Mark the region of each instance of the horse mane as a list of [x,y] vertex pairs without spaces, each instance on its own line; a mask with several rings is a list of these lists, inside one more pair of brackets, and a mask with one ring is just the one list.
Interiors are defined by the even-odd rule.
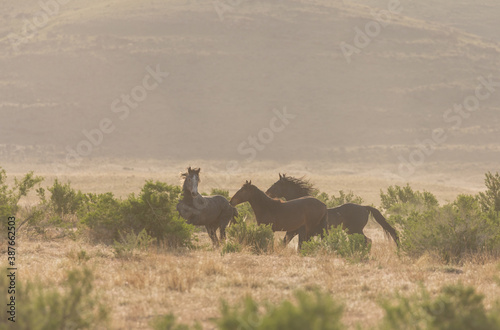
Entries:
[[198,182],[201,182],[201,179],[199,173],[201,169],[199,168],[193,168],[189,167],[188,166],[187,171],[188,172],[180,173],[181,178],[185,179],[189,176],[194,173],[196,173],[198,177]]
[[290,176],[286,176],[286,174],[283,174],[280,179],[295,186],[296,188],[301,190],[305,195],[306,196],[311,196],[317,193],[318,189],[314,188],[312,182],[311,184],[309,180],[307,180],[303,177],[299,178],[292,177]]

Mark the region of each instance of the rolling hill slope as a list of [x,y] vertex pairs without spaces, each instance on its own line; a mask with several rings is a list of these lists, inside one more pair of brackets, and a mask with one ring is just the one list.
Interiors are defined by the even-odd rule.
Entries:
[[[259,159],[347,159],[397,161],[399,156],[407,157],[416,144],[432,139],[433,129],[443,129],[447,141],[437,144],[433,159],[454,159],[497,160],[500,153],[500,41],[491,33],[497,8],[492,1],[484,1],[476,16],[471,16],[473,1],[444,2],[433,12],[428,5],[402,4],[384,21],[376,20],[374,14],[387,10],[387,2],[378,1],[375,8],[339,1],[279,1],[273,4],[254,0],[227,3],[196,0],[170,1],[85,1],[42,7],[35,1],[16,4],[3,0],[1,4],[5,24],[0,28],[0,65],[2,72],[0,79],[0,142],[4,159],[12,156],[13,145],[30,146],[32,154],[48,153],[64,158],[69,150],[85,149],[81,141],[88,141],[92,147],[84,156],[115,156],[187,159],[195,158],[244,160],[250,158],[249,148],[254,148]],[[491,77],[491,94],[479,103],[478,109],[463,116],[459,126],[447,111],[474,94],[480,83],[477,77]],[[35,26],[33,37],[13,48],[12,33],[22,36],[24,27]],[[166,72],[153,89],[140,90],[151,71]],[[294,116],[281,129],[272,129],[271,122],[283,110]],[[358,49],[347,61],[341,43]],[[100,138],[97,131],[104,120],[112,128]],[[46,12],[47,19],[45,23],[39,11]],[[259,144],[252,147],[252,136]]]

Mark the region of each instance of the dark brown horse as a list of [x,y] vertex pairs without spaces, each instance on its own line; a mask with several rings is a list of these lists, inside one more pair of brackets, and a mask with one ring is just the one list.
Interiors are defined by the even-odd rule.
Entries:
[[[251,184],[251,181],[247,181],[242,187],[231,199],[230,203],[234,206],[244,202],[249,202],[255,214],[257,223],[260,224],[272,224],[272,231],[287,231],[285,238],[285,244],[288,244],[296,233],[300,234],[298,248],[300,249],[303,241],[307,241],[310,237],[312,231],[319,226],[326,227],[328,215],[326,205],[317,199],[312,197],[305,197],[286,202],[277,199],[273,199],[269,197],[257,187]],[[293,236],[290,233],[294,232]]]
[[201,196],[198,192],[198,184],[200,181],[199,175],[200,169],[193,169],[189,167],[187,172],[180,175],[184,178],[183,189],[183,199],[177,205],[177,210],[182,217],[187,220],[188,223],[199,226],[205,226],[213,244],[217,246],[219,244],[216,232],[219,227],[221,241],[225,238],[225,228],[238,214],[236,209],[230,205],[226,198],[220,195],[205,197]]
[[[387,236],[391,236],[398,246],[399,244],[399,239],[395,230],[387,221],[384,217],[377,209],[370,206],[364,206],[351,203],[347,203],[337,207],[328,209],[328,227],[336,227],[340,225],[350,234],[362,234],[367,241],[372,241],[364,234],[363,230],[367,223],[370,213],[374,218],[382,227]],[[279,174],[279,180],[276,182],[267,190],[266,194],[273,198],[284,198],[289,201],[306,196],[314,195],[317,191],[309,182],[304,180]],[[314,234],[321,234],[322,227],[314,230]]]

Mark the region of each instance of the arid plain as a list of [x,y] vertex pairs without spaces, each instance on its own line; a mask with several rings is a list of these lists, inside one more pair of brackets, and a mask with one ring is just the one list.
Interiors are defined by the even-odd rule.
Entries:
[[[500,7],[496,0],[351,1],[159,0],[8,1],[0,0],[0,96],[0,166],[7,171],[9,185],[30,171],[45,178],[42,187],[50,186],[56,178],[86,193],[111,192],[120,199],[139,192],[146,179],[158,180],[177,185],[186,166],[201,167],[200,191],[209,193],[212,188],[226,189],[232,196],[247,179],[265,190],[283,173],[309,179],[319,190],[332,194],[351,191],[364,199],[364,203],[380,207],[380,192],[392,185],[410,185],[416,190],[433,192],[441,204],[453,201],[459,194],[475,194],[484,189],[484,173],[497,172],[500,158],[500,63]],[[246,252],[221,255],[220,248],[213,248],[205,232],[199,231],[198,250],[153,249],[128,258],[117,258],[111,245],[96,244],[85,236],[60,238],[57,231],[47,236],[28,236],[24,229],[18,233],[19,281],[39,281],[46,287],[62,288],[67,268],[89,266],[96,276],[95,290],[110,312],[111,329],[145,329],[156,316],[172,313],[183,323],[199,322],[207,329],[215,327],[211,319],[219,315],[221,298],[233,304],[249,293],[257,300],[277,303],[292,296],[295,289],[321,289],[345,305],[344,322],[350,327],[375,327],[384,315],[379,300],[418,292],[423,285],[434,295],[446,284],[461,283],[475,287],[484,297],[488,309],[500,295],[498,260],[487,255],[471,258],[458,265],[447,265],[429,255],[414,260],[397,253],[395,245],[384,237],[379,225],[371,219],[365,232],[374,241],[368,262],[352,264],[337,256],[303,257],[296,253],[296,241],[284,248],[277,242],[273,253],[258,255]],[[19,201],[24,208],[37,203],[35,194]]]
[[[66,270],[75,267],[89,267],[96,273],[95,290],[103,303],[110,308],[111,327],[116,329],[147,328],[156,316],[173,313],[179,322],[189,324],[200,322],[204,328],[215,328],[211,319],[219,316],[222,299],[234,304],[249,294],[257,300],[278,303],[291,297],[296,289],[313,290],[318,288],[329,293],[346,306],[343,321],[351,328],[376,326],[383,316],[383,309],[377,304],[383,299],[394,297],[397,293],[408,295],[418,292],[423,285],[434,295],[446,284],[462,283],[473,286],[486,297],[485,304],[489,308],[500,294],[497,282],[499,268],[497,259],[486,256],[468,260],[460,265],[447,265],[429,255],[415,260],[399,255],[393,242],[386,239],[379,225],[371,219],[365,232],[373,241],[370,261],[354,264],[335,256],[302,257],[296,251],[296,240],[284,249],[279,241],[285,232],[276,232],[275,252],[257,256],[249,252],[221,255],[221,249],[212,247],[205,231],[198,232],[200,249],[190,251],[162,249],[136,253],[133,258],[117,258],[112,247],[94,243],[83,235],[76,239],[58,238],[58,233],[48,234],[49,239],[26,237],[24,230],[19,233],[19,267],[22,281],[40,281],[47,286],[63,286]],[[110,191],[124,198],[131,192],[137,193],[147,179],[159,180],[173,184],[179,184],[179,174],[187,165],[202,166],[200,192],[208,192],[213,188],[228,189],[232,195],[247,178],[265,189],[276,181],[280,172],[309,178],[319,189],[330,194],[338,194],[338,190],[351,191],[363,198],[366,204],[380,205],[380,191],[391,185],[404,185],[407,181],[416,189],[430,191],[443,203],[453,200],[459,192],[474,194],[483,189],[483,171],[489,170],[476,164],[461,164],[431,165],[433,177],[424,174],[408,180],[402,180],[383,167],[376,168],[362,164],[300,164],[296,162],[285,164],[255,162],[251,168],[228,178],[224,168],[225,164],[203,161],[170,163],[154,160],[126,160],[106,159],[100,165],[93,162],[77,171],[60,174],[57,179],[64,181],[69,180],[74,188],[97,193]],[[20,177],[30,169],[47,178],[43,185],[50,186],[54,177],[49,164],[7,164],[4,165],[11,181],[14,176]],[[36,201],[35,195],[22,201],[26,206]]]

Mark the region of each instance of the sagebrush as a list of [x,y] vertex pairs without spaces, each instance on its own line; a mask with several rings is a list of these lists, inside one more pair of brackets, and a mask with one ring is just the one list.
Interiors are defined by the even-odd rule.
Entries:
[[415,191],[408,185],[404,187],[394,186],[388,188],[387,193],[381,192],[382,205],[388,215],[388,220],[397,227],[400,233],[401,250],[408,255],[414,257],[419,257],[425,254],[434,254],[446,262],[458,263],[463,261],[468,256],[480,254],[500,254],[500,218],[497,212],[484,212],[484,201],[479,196],[467,195],[459,195],[453,202],[440,206],[435,196],[428,192]]
[[[17,284],[15,293],[18,313],[15,324],[16,329],[36,330],[51,329],[87,329],[106,328],[109,320],[109,310],[100,302],[100,298],[93,288],[94,274],[87,268],[67,270],[62,292],[56,289],[38,282],[26,282]],[[2,276],[0,280],[0,290],[7,293],[8,283],[8,277]],[[0,322],[0,328],[5,329],[9,328],[7,317],[1,317]]]
[[274,234],[271,225],[259,225],[245,221],[240,216],[231,226],[227,228],[227,232],[228,240],[223,248],[223,252],[234,252],[242,246],[249,248],[254,253],[264,253],[273,251],[274,245]]
[[426,289],[422,288],[420,293],[409,296],[405,296],[397,295],[395,300],[382,300],[381,304],[385,312],[385,316],[381,323],[380,328],[385,330],[408,329],[465,330],[489,330],[500,329],[500,307],[497,302],[495,306],[490,311],[486,310],[483,302],[484,296],[475,292],[475,288],[465,286],[461,284],[444,286],[437,297],[431,298],[430,293]]
[[286,300],[277,305],[264,304],[264,310],[261,309],[259,305],[252,297],[248,296],[241,302],[237,305],[233,305],[223,302],[221,310],[221,315],[219,319],[214,321],[220,330],[246,329],[267,330],[275,329],[304,330],[302,329],[319,330],[330,330],[344,329],[345,327],[341,321],[343,310],[343,306],[337,302],[328,294],[317,290],[311,293],[299,290],[294,293],[294,300]]
[[366,242],[365,237],[360,234],[355,234],[349,235],[343,230],[341,226],[333,227],[323,234],[323,238],[313,238],[309,241],[303,243],[301,251],[302,255],[309,256],[314,256],[324,254],[335,254],[352,262],[356,262],[367,261],[369,258],[371,247],[371,243]]

